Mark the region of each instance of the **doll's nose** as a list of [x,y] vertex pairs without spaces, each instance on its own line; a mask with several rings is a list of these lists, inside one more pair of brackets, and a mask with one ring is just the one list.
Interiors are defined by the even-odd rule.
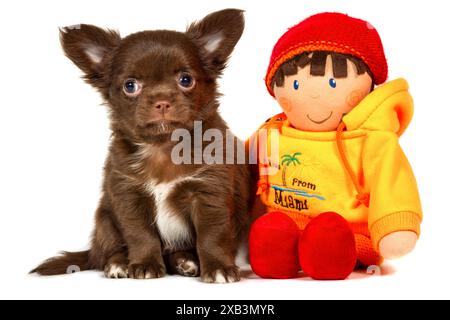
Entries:
[[320,96],[320,94],[310,94],[310,97],[314,99],[318,99]]

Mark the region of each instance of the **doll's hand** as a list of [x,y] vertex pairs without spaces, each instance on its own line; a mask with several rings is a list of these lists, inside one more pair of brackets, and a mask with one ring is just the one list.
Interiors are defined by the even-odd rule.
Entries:
[[395,232],[386,236],[380,241],[379,248],[380,253],[383,258],[390,260],[401,258],[411,252],[414,248],[418,239],[418,237],[416,233],[409,231],[398,231],[400,232]]

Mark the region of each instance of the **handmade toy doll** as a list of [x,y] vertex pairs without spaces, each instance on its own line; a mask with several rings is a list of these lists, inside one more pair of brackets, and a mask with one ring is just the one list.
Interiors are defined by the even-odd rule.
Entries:
[[314,279],[329,280],[345,279],[358,266],[379,265],[383,259],[394,259],[405,255],[413,249],[419,236],[422,217],[421,206],[414,175],[398,141],[410,123],[413,113],[413,105],[406,80],[400,79],[384,84],[387,78],[388,68],[381,40],[376,30],[367,22],[337,13],[324,13],[310,17],[287,31],[275,45],[266,77],[267,90],[277,100],[284,112],[272,118],[260,129],[268,133],[267,141],[278,144],[278,154],[268,154],[273,149],[266,146],[267,156],[259,159],[260,177],[258,194],[269,212],[254,222],[250,234],[250,262],[255,273],[264,278],[292,278],[297,276],[300,269]]

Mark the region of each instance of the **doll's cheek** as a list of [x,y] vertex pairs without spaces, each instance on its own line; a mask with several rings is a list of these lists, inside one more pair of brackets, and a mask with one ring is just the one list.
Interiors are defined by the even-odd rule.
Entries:
[[354,91],[353,91],[347,96],[346,101],[347,106],[352,108],[359,104],[364,98],[365,96],[363,91],[361,90],[356,90]]
[[293,104],[292,103],[288,98],[284,97],[280,97],[278,100],[279,103],[285,112],[291,112],[293,108]]

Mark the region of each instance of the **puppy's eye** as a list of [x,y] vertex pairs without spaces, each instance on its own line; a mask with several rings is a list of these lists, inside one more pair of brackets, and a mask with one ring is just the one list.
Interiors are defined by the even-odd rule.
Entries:
[[135,79],[127,79],[124,83],[123,87],[124,93],[128,96],[134,97],[138,95],[139,95],[140,91],[141,93],[142,87],[139,82]]
[[191,75],[186,73],[182,73],[179,77],[178,79],[178,83],[181,88],[186,90],[187,89],[191,89],[193,88],[195,84],[195,80]]

